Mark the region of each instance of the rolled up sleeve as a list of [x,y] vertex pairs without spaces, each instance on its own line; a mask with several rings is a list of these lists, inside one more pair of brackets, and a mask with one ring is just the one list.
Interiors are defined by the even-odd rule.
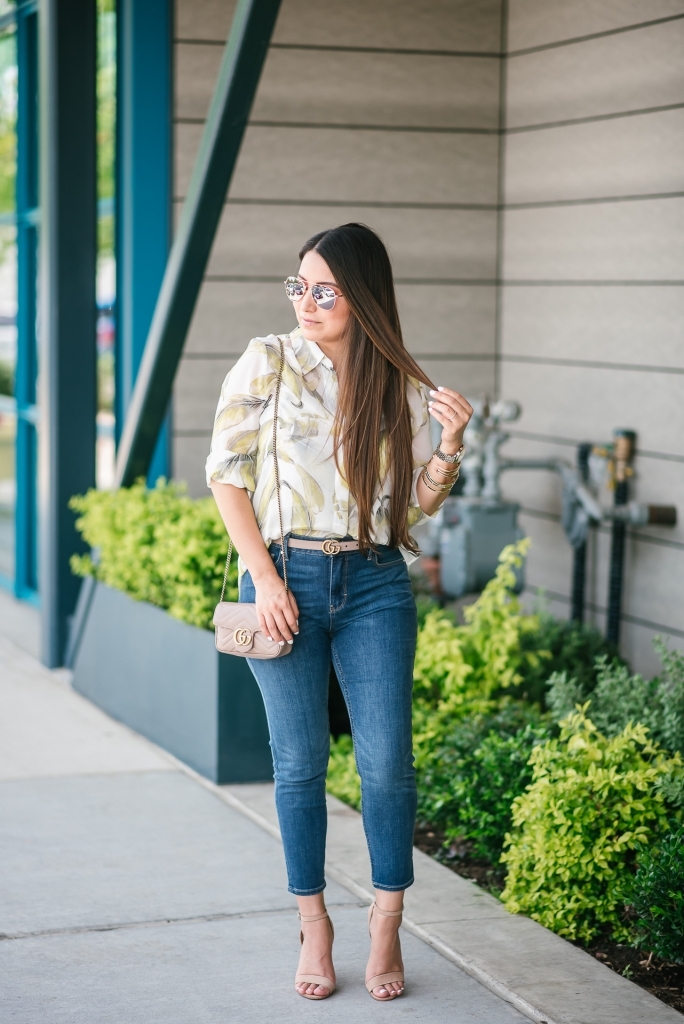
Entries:
[[268,363],[264,346],[253,341],[224,379],[216,412],[209,456],[206,461],[206,478],[208,487],[213,482],[228,484],[254,492],[256,488],[257,457],[261,414],[269,399],[274,375]]
[[420,506],[417,494],[417,485],[424,468],[429,462],[433,453],[433,447],[430,429],[430,420],[428,408],[428,395],[426,387],[412,381],[409,385],[409,400],[413,429],[413,440],[412,444],[413,460],[413,480],[408,515],[409,529],[414,527],[433,518],[438,513],[438,508],[431,516],[424,512]]

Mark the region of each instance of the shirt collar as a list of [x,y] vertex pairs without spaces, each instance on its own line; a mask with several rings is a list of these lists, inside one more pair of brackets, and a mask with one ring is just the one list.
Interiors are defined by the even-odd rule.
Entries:
[[333,370],[333,364],[316,343],[304,337],[301,327],[297,327],[290,335],[292,342],[294,352],[303,374],[306,374],[310,372],[321,363],[329,369]]

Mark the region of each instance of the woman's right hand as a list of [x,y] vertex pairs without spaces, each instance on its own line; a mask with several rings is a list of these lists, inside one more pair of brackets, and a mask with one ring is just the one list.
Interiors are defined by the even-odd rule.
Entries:
[[271,572],[253,581],[255,588],[255,603],[260,627],[268,637],[280,643],[293,643],[293,638],[299,631],[299,610],[295,599],[291,592],[286,591],[284,583],[273,567]]

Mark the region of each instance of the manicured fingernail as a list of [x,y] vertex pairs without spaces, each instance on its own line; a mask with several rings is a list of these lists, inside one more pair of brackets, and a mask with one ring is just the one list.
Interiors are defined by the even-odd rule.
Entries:
[[436,395],[438,391],[430,389],[429,394],[432,395]]
[[268,640],[271,642],[273,642],[273,638],[270,636],[269,635]]
[[297,629],[295,632],[295,635],[299,635],[299,631]]
[[440,391],[441,392],[447,390],[444,387],[440,386],[439,388],[438,386],[438,391]]
[[284,646],[285,641],[281,640],[280,642],[279,640],[279,646]]
[[289,640],[288,643],[288,644],[292,645],[293,644],[293,640]]

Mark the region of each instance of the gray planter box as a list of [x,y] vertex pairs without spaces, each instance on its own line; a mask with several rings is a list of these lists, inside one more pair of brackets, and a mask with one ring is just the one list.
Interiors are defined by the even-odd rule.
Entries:
[[163,611],[98,583],[93,590],[74,663],[73,687],[112,716],[163,747],[203,775],[218,783],[263,781],[272,779],[272,763],[265,712],[258,686],[245,660],[216,652],[213,633],[180,622]]

